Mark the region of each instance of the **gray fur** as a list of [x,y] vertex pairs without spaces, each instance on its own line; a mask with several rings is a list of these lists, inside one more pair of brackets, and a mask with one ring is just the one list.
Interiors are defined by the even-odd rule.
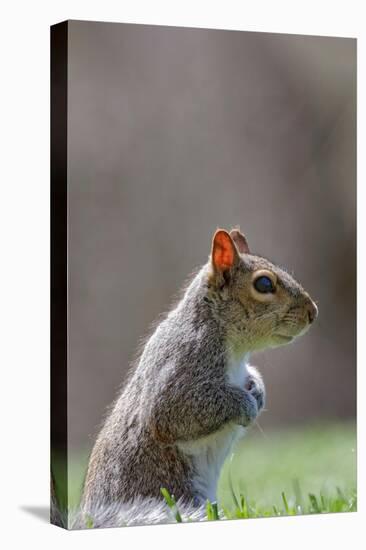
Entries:
[[[160,524],[176,523],[175,509],[170,509],[164,501],[160,499],[136,497],[132,502],[117,502],[107,505],[96,505],[89,508],[87,513],[77,510],[70,514],[68,528],[71,529],[102,528]],[[199,507],[188,505],[179,499],[176,506],[183,522],[190,521],[202,521],[207,519],[207,515],[203,506]]]
[[[162,500],[160,490],[165,487],[190,514],[198,518],[205,516],[202,506],[206,499],[212,497],[202,477],[202,465],[219,468],[213,481],[215,486],[222,461],[230,450],[239,426],[246,428],[255,420],[264,405],[265,391],[261,378],[257,371],[243,363],[246,384],[240,386],[231,381],[229,374],[230,365],[240,365],[249,352],[276,344],[271,339],[290,310],[295,313],[291,318],[292,325],[296,325],[296,311],[302,324],[304,304],[310,299],[300,285],[289,275],[266,260],[256,256],[237,254],[235,265],[224,273],[215,271],[210,260],[199,272],[188,287],[182,299],[160,324],[147,342],[134,372],[117,400],[98,437],[90,458],[78,520],[73,525],[77,528],[83,525],[82,517],[91,516],[94,527],[166,522],[171,520],[171,513]],[[257,303],[245,295],[249,275],[255,270],[261,268],[271,269],[276,273],[287,303],[281,298],[277,305]],[[226,447],[219,461],[215,457],[224,443]],[[296,328],[299,333],[303,326]]]

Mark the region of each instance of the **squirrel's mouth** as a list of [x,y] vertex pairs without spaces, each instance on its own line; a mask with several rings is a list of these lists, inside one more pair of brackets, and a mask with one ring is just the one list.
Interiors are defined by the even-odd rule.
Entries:
[[304,335],[308,330],[311,324],[307,323],[295,326],[292,322],[289,326],[285,324],[279,327],[280,331],[274,333],[271,338],[274,345],[276,346],[288,344],[294,341],[297,337]]
[[283,345],[292,342],[295,338],[297,336],[293,336],[277,333],[272,335],[272,339],[276,345]]

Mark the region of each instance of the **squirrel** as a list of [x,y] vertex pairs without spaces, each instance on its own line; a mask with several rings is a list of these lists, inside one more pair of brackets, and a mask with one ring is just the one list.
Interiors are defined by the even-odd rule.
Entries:
[[89,460],[79,511],[71,521],[71,528],[86,527],[86,518],[91,518],[93,527],[100,527],[168,522],[174,519],[161,494],[162,487],[173,495],[182,516],[192,519],[205,519],[205,501],[216,501],[217,484],[222,466],[234,444],[257,418],[265,404],[265,386],[257,369],[248,363],[251,352],[287,344],[306,332],[317,316],[317,306],[300,284],[288,273],[264,258],[251,253],[246,239],[239,229],[228,231],[219,228],[214,234],[209,259],[187,287],[182,298],[157,327],[146,343],[136,367],[111,410],[97,438]]

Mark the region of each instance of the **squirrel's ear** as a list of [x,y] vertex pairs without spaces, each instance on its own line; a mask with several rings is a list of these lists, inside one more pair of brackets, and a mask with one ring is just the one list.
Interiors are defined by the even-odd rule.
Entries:
[[213,267],[214,267],[215,271],[223,272],[228,270],[233,267],[238,259],[238,253],[235,245],[230,235],[227,231],[219,229],[216,232],[213,239],[212,248],[211,258]]
[[234,229],[230,231],[230,235],[234,241],[237,247],[238,251],[242,254],[249,254],[250,252],[249,248],[248,243],[245,237],[240,231],[239,229]]

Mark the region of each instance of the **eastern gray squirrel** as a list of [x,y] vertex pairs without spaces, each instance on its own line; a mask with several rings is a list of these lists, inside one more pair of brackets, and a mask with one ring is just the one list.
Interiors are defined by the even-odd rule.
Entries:
[[[67,519],[70,528],[97,527],[158,523],[174,521],[171,511],[162,498],[161,487],[173,495],[183,518],[205,519],[205,500],[215,501],[220,470],[234,443],[257,418],[265,403],[265,388],[261,377],[255,367],[248,365],[251,352],[289,343],[306,331],[317,316],[317,308],[307,292],[285,271],[263,258],[250,253],[246,238],[236,229],[229,232],[221,229],[214,233],[210,258],[190,283],[180,301],[158,326],[146,344],[136,367],[109,414],[92,450],[85,480],[80,507],[74,517]],[[62,523],[54,508],[54,523]]]

